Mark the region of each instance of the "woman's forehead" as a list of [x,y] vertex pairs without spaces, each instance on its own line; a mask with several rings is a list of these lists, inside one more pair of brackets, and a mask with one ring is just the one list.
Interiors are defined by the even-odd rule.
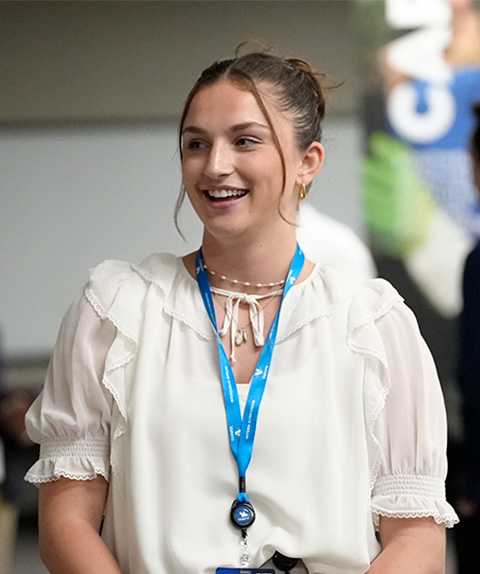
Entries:
[[[254,91],[247,81],[222,78],[221,80],[200,89],[192,100],[185,118],[184,127],[191,120],[202,115],[214,117],[227,114],[232,121],[241,121],[242,116],[247,121],[262,123],[269,127],[269,119],[275,127],[285,122],[292,123],[289,115],[279,109],[274,97],[272,87],[265,82],[256,82],[255,85],[258,95]],[[262,103],[268,115],[268,119],[261,105]]]

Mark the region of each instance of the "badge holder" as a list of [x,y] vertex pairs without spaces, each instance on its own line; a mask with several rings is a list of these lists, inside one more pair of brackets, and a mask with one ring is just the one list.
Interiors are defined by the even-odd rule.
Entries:
[[255,512],[253,506],[247,501],[241,499],[241,494],[232,504],[230,514],[230,518],[233,525],[237,528],[241,530],[241,537],[240,546],[241,550],[240,561],[240,568],[216,568],[216,574],[275,574],[274,569],[254,568],[249,568],[251,560],[248,545],[248,527],[252,525],[255,520]]
[[248,534],[247,529],[252,525],[255,520],[256,515],[253,506],[246,500],[241,500],[240,497],[233,502],[230,513],[230,519],[234,526],[241,530],[241,535],[240,546],[241,550],[240,561],[240,566],[243,568],[248,568],[251,561],[248,544]]

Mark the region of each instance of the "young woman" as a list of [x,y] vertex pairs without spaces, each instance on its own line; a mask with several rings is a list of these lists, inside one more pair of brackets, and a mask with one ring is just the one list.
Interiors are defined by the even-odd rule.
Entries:
[[86,287],[65,317],[42,395],[32,408],[27,420],[30,437],[41,444],[41,457],[27,479],[40,484],[40,546],[45,563],[53,574],[192,574],[251,570],[274,563],[285,571],[292,568],[318,574],[401,572],[439,574],[444,571],[445,526],[457,521],[444,496],[446,424],[443,401],[434,365],[412,315],[394,289],[382,279],[364,283],[306,260],[296,242],[295,213],[322,164],[321,125],[325,109],[320,78],[305,61],[255,53],[215,63],[204,71],[188,96],[180,124],[180,145],[184,190],[204,225],[201,249],[182,258],[156,253],[138,266],[107,260],[94,270]]

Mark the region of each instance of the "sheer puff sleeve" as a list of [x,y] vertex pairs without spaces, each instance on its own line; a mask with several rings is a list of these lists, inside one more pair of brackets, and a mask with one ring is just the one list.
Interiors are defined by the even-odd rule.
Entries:
[[414,315],[401,301],[376,320],[376,327],[383,343],[384,356],[388,373],[388,382],[383,407],[379,412],[373,427],[373,434],[380,451],[373,483],[372,498],[372,512],[377,526],[380,516],[404,518],[433,517],[437,523],[444,523],[449,527],[453,526],[458,520],[454,511],[445,499],[445,481],[447,469],[446,453],[447,427],[443,397],[433,359],[421,335]]
[[28,481],[39,484],[65,477],[77,480],[87,480],[102,476],[109,479],[110,427],[113,399],[112,395],[102,382],[107,354],[116,336],[116,328],[112,322],[101,317],[83,293],[71,306],[62,323],[53,355],[49,365],[43,390],[31,407],[26,417],[27,433],[33,441],[40,444],[40,457],[24,478]]

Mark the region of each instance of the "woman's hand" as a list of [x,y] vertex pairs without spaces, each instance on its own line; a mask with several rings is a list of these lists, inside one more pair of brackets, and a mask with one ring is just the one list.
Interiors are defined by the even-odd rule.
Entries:
[[369,570],[367,574],[445,574],[445,565],[446,543],[445,528],[443,524],[437,524],[433,518],[396,518],[380,517],[380,533],[383,549]]
[[99,534],[108,491],[108,482],[101,477],[91,480],[72,480],[64,478],[40,485],[39,516],[39,535],[40,555],[51,574],[122,574],[120,568]]

